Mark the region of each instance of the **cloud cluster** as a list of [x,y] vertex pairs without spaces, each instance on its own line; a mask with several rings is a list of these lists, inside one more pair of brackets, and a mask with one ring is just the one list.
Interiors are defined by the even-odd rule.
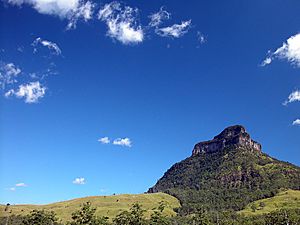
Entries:
[[285,59],[286,60],[297,67],[300,67],[300,33],[297,34],[287,39],[287,41],[283,43],[281,47],[279,47],[275,52],[269,51],[267,55],[268,55],[261,64],[261,66],[265,66],[271,64],[275,58],[281,59]]
[[[34,59],[41,59],[46,60],[48,67],[40,71],[31,72],[20,70],[22,69],[11,62],[7,63],[0,61],[0,90],[6,98],[12,97],[13,96],[22,99],[24,99],[25,103],[36,103],[45,96],[47,88],[41,83],[44,79],[50,75],[57,74],[57,72],[54,68],[56,67],[55,63],[52,61],[52,57],[48,57],[51,55],[58,56],[62,54],[61,50],[57,44],[51,41],[43,39],[39,37],[32,42],[31,47],[33,51],[38,58]],[[42,49],[40,48],[45,48],[47,51],[47,57],[41,57],[40,58],[40,54],[36,54]]]
[[182,21],[181,24],[175,24],[171,26],[161,28],[157,28],[156,31],[157,34],[163,37],[169,37],[178,38],[182,36],[187,33],[191,26],[191,20],[187,20],[189,21]]
[[144,33],[142,28],[137,19],[138,10],[137,8],[133,8],[129,6],[123,6],[118,2],[115,1],[104,5],[99,11],[98,15],[98,19],[106,23],[108,29],[107,34],[110,37],[119,41],[124,44],[134,44],[142,42],[144,38]]
[[99,141],[99,142],[103,144],[109,144],[110,143],[110,139],[107,137],[103,137],[97,140]]
[[292,125],[296,125],[300,126],[300,119],[297,119],[293,121]]
[[181,37],[188,32],[191,26],[191,20],[183,21],[179,24],[175,24],[168,26],[164,27],[160,27],[164,21],[169,20],[171,17],[171,13],[170,13],[163,8],[165,7],[161,7],[159,11],[148,16],[150,19],[149,26],[155,28],[155,33],[160,36],[163,37],[179,38]]
[[[145,39],[146,33],[153,29],[156,34],[162,37],[166,37],[177,38],[181,37],[188,32],[191,27],[191,20],[182,21],[181,24],[173,24],[169,26],[161,27],[162,23],[171,18],[171,13],[166,10],[162,7],[156,12],[149,15],[150,22],[145,26],[140,23],[139,10],[140,9],[126,5],[120,1],[114,1],[105,4],[97,9],[98,13],[97,15],[99,20],[105,23],[107,27],[106,35],[113,39],[126,45],[130,45],[142,43]],[[42,14],[53,15],[59,17],[59,18],[68,20],[67,30],[76,28],[78,20],[82,20],[86,22],[94,18],[97,4],[92,1],[94,0],[2,0],[9,4],[18,6],[29,5]],[[60,54],[58,46],[54,46],[51,42],[38,38],[34,44],[41,44],[58,54]],[[204,39],[200,42],[204,44]]]
[[38,81],[36,82],[32,82],[27,84],[23,84],[19,85],[17,89],[11,89],[7,90],[6,86],[8,85],[13,86],[13,84],[18,82],[18,77],[21,73],[22,72],[20,68],[18,67],[13,63],[2,63],[2,65],[0,68],[0,84],[1,90],[5,92],[4,95],[6,97],[15,96],[18,98],[24,98],[26,103],[34,103],[36,102],[45,95],[46,88],[41,85]]
[[90,1],[86,1],[88,2],[82,3],[80,4],[70,18],[67,27],[68,31],[70,29],[75,29],[77,25],[77,21],[81,18],[86,22],[92,19],[93,12],[94,10],[95,4]]
[[16,79],[18,75],[20,75],[22,71],[20,71],[22,70],[13,63],[6,63],[0,62],[0,87],[1,89],[5,89],[6,85],[16,83],[17,81]]
[[128,138],[118,138],[114,140],[113,143],[115,145],[130,147],[132,146],[132,143],[130,139]]
[[84,185],[86,183],[85,178],[81,177],[77,178],[75,178],[72,183],[75,184],[80,185]]
[[286,105],[293,102],[300,101],[300,91],[298,90],[297,90],[293,92],[288,96],[288,99],[282,104],[285,105]]
[[[270,64],[272,63],[274,59],[282,59],[286,60],[292,65],[300,68],[300,33],[297,34],[292,36],[287,39],[282,45],[282,46],[277,49],[273,52],[269,50],[266,57],[261,64],[261,66],[265,66]],[[300,101],[300,91],[296,90],[289,95],[287,100],[282,104],[286,106],[290,103]],[[292,122],[292,125],[300,125],[300,119],[297,119]]]
[[[288,96],[288,98],[283,104],[283,105],[287,105],[287,104],[295,102],[299,102],[300,100],[300,91],[298,90],[297,90],[293,92]],[[292,124],[293,125],[295,125],[300,126],[300,119],[297,119],[293,121]]]
[[170,19],[171,14],[162,7],[161,7],[159,11],[150,15],[149,17],[150,19],[149,26],[152,27],[157,27],[162,24],[163,21],[166,20]]
[[[145,32],[152,28],[158,36],[164,37],[179,38],[188,32],[191,26],[191,20],[184,21],[180,24],[174,24],[169,26],[161,27],[162,23],[170,19],[171,15],[163,6],[156,12],[148,16],[150,20],[148,25],[144,26],[140,23],[139,12],[138,8],[128,6],[118,1],[112,1],[99,8],[97,16],[99,20],[105,23],[107,27],[106,35],[115,40],[127,45],[142,43],[145,38]],[[44,78],[53,73],[51,67],[46,71],[38,71],[27,73],[22,72],[21,69],[12,63],[0,65],[0,87],[4,92],[6,97],[13,96],[24,99],[26,103],[36,103],[40,99],[44,97],[47,88],[40,83]],[[68,19],[67,29],[71,29],[76,28],[77,21],[80,19],[87,21],[94,18],[96,5],[92,0],[2,0],[9,4],[20,7],[24,5],[30,6],[42,14],[53,15],[62,19]],[[48,49],[50,55],[58,56],[62,54],[60,47],[55,43],[51,41],[37,37],[32,43],[33,53],[37,53],[43,49]],[[126,146],[130,146],[130,140],[121,138],[112,142],[112,144]],[[6,88],[7,85],[20,82],[16,78],[22,74],[24,78],[29,77],[27,81],[22,84],[16,84]],[[197,36],[201,43],[205,42],[204,36]],[[22,53],[24,48],[20,46],[17,50]],[[111,140],[102,140],[104,143]],[[45,57],[44,58],[49,59],[52,57]]]
[[28,185],[22,182],[20,183],[15,184],[15,186],[13,187],[8,188],[8,190],[12,191],[16,191],[17,188],[27,187]]
[[39,81],[35,81],[37,82],[31,82],[27,84],[23,84],[19,86],[19,88],[15,90],[13,89],[11,89],[5,93],[5,97],[14,96],[15,96],[18,98],[24,98],[26,103],[36,103],[40,100],[39,99],[44,97],[46,91],[46,87],[42,86]]
[[56,16],[60,18],[69,20],[68,29],[75,28],[76,24],[79,19],[84,19],[82,20],[87,21],[92,18],[93,10],[95,4],[90,1],[78,0],[7,0],[8,3],[14,5],[21,6],[25,4],[31,6],[40,13],[43,14],[52,15]]
[[43,40],[43,39],[39,37],[37,38],[36,38],[32,44],[32,45],[34,48],[34,52],[35,54],[38,50],[38,48],[40,45],[49,49],[51,54],[57,55],[61,55],[61,50],[56,43],[46,40]]
[[99,141],[99,142],[103,144],[108,144],[112,143],[114,145],[129,147],[132,147],[132,142],[129,137],[122,138],[118,138],[114,139],[111,143],[111,139],[110,141],[109,137],[103,137],[97,140]]
[[24,183],[18,183],[14,186],[19,187],[26,187],[28,186]]

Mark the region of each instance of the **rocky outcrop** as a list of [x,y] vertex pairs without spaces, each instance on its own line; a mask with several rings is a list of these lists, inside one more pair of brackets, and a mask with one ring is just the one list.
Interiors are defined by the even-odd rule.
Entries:
[[246,132],[246,130],[243,126],[239,125],[235,125],[227,128],[222,131],[219,135],[215,136],[213,140],[202,142],[199,143],[195,145],[191,156],[195,156],[202,153],[212,153],[218,151],[220,151],[228,147],[233,147],[231,146],[247,148],[248,149],[261,152],[261,144],[251,139],[250,135]]

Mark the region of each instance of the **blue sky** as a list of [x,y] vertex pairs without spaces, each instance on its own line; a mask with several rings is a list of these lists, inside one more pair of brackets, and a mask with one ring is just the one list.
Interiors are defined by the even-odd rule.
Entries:
[[300,1],[259,0],[249,1],[154,1],[131,1],[113,2],[107,1],[49,0],[47,4],[40,0],[11,0],[0,2],[0,105],[0,191],[1,203],[46,203],[91,195],[106,195],[116,193],[142,193],[154,184],[172,164],[190,156],[194,143],[210,139],[229,125],[238,124],[244,125],[253,138],[261,143],[265,152],[279,159],[300,165],[300,26]]

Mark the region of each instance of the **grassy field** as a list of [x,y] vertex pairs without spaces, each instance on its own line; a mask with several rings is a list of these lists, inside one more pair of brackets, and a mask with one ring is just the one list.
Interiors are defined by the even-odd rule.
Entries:
[[24,215],[35,209],[43,209],[55,212],[60,219],[64,222],[70,220],[72,212],[78,210],[83,203],[87,202],[91,202],[93,207],[97,208],[96,215],[101,216],[107,216],[111,218],[115,217],[116,215],[125,210],[129,210],[132,205],[137,202],[141,204],[143,208],[147,210],[145,214],[148,218],[151,213],[153,208],[157,207],[162,200],[166,205],[165,211],[164,211],[166,215],[171,216],[176,215],[173,209],[179,207],[180,205],[179,201],[175,198],[169,195],[162,193],[155,193],[153,194],[128,194],[108,196],[97,196],[81,198],[45,205],[10,205],[5,212],[5,206],[0,204],[0,216],[7,216],[11,214],[19,214]]
[[[249,204],[245,209],[238,213],[242,213],[247,216],[258,215],[264,214],[267,213],[274,211],[278,209],[287,208],[300,208],[300,191],[294,190],[286,190],[288,191],[283,191],[279,193],[275,196],[273,197],[260,200],[254,202]],[[255,212],[252,208],[254,207],[251,205],[254,205],[256,209],[255,208]]]

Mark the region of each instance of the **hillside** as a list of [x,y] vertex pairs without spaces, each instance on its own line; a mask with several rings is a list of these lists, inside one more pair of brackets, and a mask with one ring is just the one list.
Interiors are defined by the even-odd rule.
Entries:
[[149,216],[153,208],[157,207],[162,200],[166,205],[164,213],[169,216],[175,215],[174,208],[180,207],[179,201],[175,198],[169,195],[162,193],[156,193],[154,194],[128,194],[108,196],[97,196],[81,198],[45,205],[12,205],[5,211],[6,206],[2,205],[0,207],[1,217],[14,214],[19,215],[24,215],[35,209],[44,209],[50,211],[54,211],[60,219],[64,222],[70,220],[72,212],[78,210],[82,204],[87,202],[91,202],[93,207],[97,208],[96,215],[101,216],[107,216],[113,218],[122,211],[127,210],[136,202],[140,203],[147,211],[145,216]]
[[289,163],[278,160],[269,156],[261,151],[261,145],[251,139],[244,127],[238,125],[236,126],[228,127],[212,140],[203,142],[196,144],[190,157],[172,166],[155,185],[149,189],[149,193],[162,192],[170,194],[178,198],[182,203],[181,213],[186,214],[191,212],[197,207],[201,207],[211,211],[232,210],[238,211],[244,208],[251,202],[276,195],[282,188],[287,189],[299,190],[300,186],[300,168]]
[[298,190],[286,190],[288,191],[283,191],[278,193],[278,194],[273,197],[269,198],[261,199],[247,205],[244,210],[239,211],[239,213],[244,215],[247,216],[252,216],[270,213],[279,209],[296,209],[296,208],[300,209],[300,191]]

